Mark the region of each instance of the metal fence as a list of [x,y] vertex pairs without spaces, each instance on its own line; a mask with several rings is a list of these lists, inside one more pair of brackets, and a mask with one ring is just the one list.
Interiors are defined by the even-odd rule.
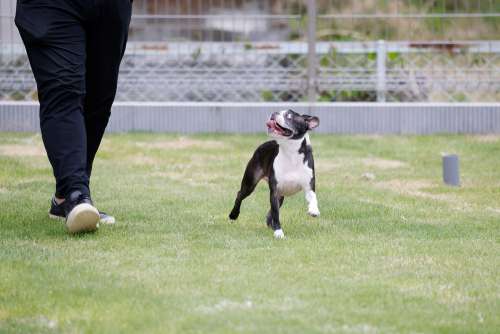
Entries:
[[[135,0],[128,47],[122,64],[117,101],[229,101],[233,102],[294,101],[481,102],[500,102],[500,0],[388,0],[384,1],[352,0],[346,1],[296,0]],[[15,0],[1,0],[0,8],[0,100],[36,100],[36,89],[25,53],[13,23]]]

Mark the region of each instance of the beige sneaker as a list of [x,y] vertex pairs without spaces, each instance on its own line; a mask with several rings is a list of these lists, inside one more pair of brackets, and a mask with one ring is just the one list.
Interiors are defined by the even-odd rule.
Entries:
[[89,196],[78,191],[74,191],[61,205],[63,207],[66,219],[66,226],[69,233],[77,233],[94,231],[99,227],[100,216],[98,210],[93,205]]

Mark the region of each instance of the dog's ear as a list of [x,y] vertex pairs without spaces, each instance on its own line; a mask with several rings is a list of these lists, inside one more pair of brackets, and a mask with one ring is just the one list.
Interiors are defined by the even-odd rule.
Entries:
[[318,117],[314,116],[307,115],[303,115],[304,118],[307,124],[309,129],[311,130],[317,127],[318,127],[320,122]]

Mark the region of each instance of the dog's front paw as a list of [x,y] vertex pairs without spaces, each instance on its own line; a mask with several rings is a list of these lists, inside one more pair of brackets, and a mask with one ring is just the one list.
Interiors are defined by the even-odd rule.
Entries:
[[284,239],[285,237],[284,233],[282,229],[279,229],[274,231],[274,237],[277,239]]
[[313,217],[318,217],[320,214],[320,212],[318,208],[316,207],[310,207],[308,210],[308,214]]
[[229,215],[230,220],[236,220],[238,218],[239,214],[239,212],[237,211],[232,211]]

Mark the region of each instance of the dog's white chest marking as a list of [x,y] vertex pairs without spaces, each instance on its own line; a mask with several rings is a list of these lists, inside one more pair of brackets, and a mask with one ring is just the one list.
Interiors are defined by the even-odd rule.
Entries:
[[304,160],[304,154],[298,152],[301,142],[299,141],[298,145],[280,145],[279,152],[274,161],[273,166],[277,183],[278,192],[283,196],[290,196],[302,190],[309,189],[311,179],[313,175],[313,171]]

